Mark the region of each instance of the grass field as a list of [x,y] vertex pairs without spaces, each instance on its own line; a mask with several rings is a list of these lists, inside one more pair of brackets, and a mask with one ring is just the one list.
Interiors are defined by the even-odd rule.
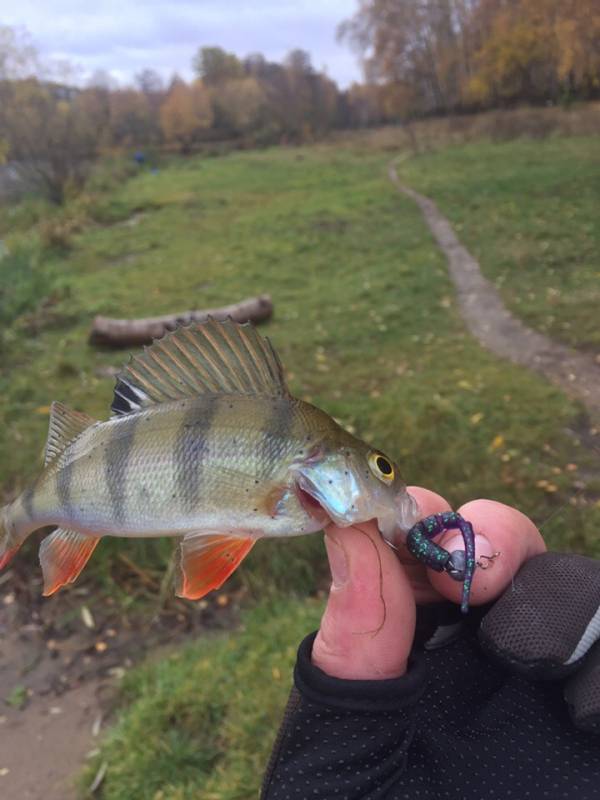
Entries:
[[[324,408],[359,435],[383,447],[402,464],[407,481],[432,486],[456,505],[472,497],[487,496],[517,505],[541,525],[550,546],[599,554],[597,455],[586,446],[583,410],[540,378],[487,354],[469,337],[459,314],[444,262],[414,206],[386,181],[388,154],[323,146],[177,161],[154,174],[146,171],[116,189],[99,191],[88,207],[66,210],[76,220],[63,245],[48,249],[48,235],[23,209],[9,236],[7,219],[0,219],[10,253],[2,262],[4,330],[0,390],[0,483],[7,498],[39,469],[50,401],[57,398],[101,418],[107,417],[113,383],[106,370],[123,362],[122,354],[91,349],[86,339],[92,315],[137,316],[222,304],[267,290],[273,297],[276,313],[264,330],[278,348],[294,392]],[[110,764],[101,795],[107,800],[142,797],[165,800],[253,798],[287,690],[293,653],[302,634],[315,626],[319,610],[310,599],[326,566],[319,535],[289,542],[261,542],[234,579],[246,583],[251,598],[269,603],[247,612],[244,631],[225,639],[202,640],[170,661],[142,668],[127,680],[130,707],[100,756]],[[100,581],[105,591],[117,591],[114,554],[120,549],[160,575],[166,564],[172,544],[115,541],[99,546],[86,580]],[[446,204],[431,182],[440,155],[410,161],[403,176]],[[556,141],[536,143],[536,174],[555,173]],[[517,141],[486,161],[492,177],[526,147]],[[540,292],[558,285],[542,271],[532,280],[524,266],[512,279]],[[524,179],[516,170],[511,190],[508,176],[502,180],[502,202],[518,204]],[[562,210],[549,196],[545,208],[548,232],[564,230]],[[573,179],[563,181],[578,208],[580,167],[573,161]],[[457,162],[477,163],[482,151],[475,146],[457,151]],[[473,233],[468,234],[464,240],[479,255]],[[565,302],[575,289],[567,282],[563,290]],[[469,196],[458,180],[456,198]],[[35,237],[45,238],[47,248],[40,252]],[[539,231],[534,225],[531,232],[534,250]],[[177,708],[168,714],[171,696]],[[580,146],[566,139],[564,148]]]
[[600,205],[600,147],[597,137],[560,137],[539,142],[525,139],[501,144],[480,143],[444,149],[437,153],[413,158],[399,166],[400,175],[414,188],[435,199],[441,210],[452,222],[459,236],[479,261],[484,274],[494,282],[508,307],[533,327],[572,346],[597,352],[600,347],[598,308],[600,304],[600,224],[598,212]]

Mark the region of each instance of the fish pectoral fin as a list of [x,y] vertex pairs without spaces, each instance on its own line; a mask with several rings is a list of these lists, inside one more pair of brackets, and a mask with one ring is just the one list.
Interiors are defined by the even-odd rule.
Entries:
[[43,596],[50,596],[63,586],[76,580],[94,551],[99,539],[73,531],[60,528],[44,539],[40,547],[39,556],[44,578],[44,587]]
[[240,536],[216,533],[207,534],[201,533],[187,534],[181,543],[181,555],[176,585],[176,595],[191,600],[199,599],[212,590],[219,588],[236,569],[255,543],[253,536]]

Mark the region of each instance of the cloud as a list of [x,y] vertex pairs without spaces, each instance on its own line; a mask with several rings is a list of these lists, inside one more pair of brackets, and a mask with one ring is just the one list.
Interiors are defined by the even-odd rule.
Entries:
[[353,4],[348,0],[256,0],[252,3],[245,0],[146,0],[143,4],[132,0],[100,0],[86,7],[78,0],[23,0],[3,13],[3,24],[27,27],[44,57],[67,61],[79,67],[85,78],[100,68],[127,82],[144,67],[154,68],[166,78],[175,72],[187,77],[191,76],[191,60],[199,46],[218,45],[241,56],[260,51],[269,59],[280,60],[293,48],[299,47],[310,52],[315,68],[326,66],[329,74],[343,87],[360,78],[359,64],[348,48],[337,44],[335,34],[338,23],[353,13]]

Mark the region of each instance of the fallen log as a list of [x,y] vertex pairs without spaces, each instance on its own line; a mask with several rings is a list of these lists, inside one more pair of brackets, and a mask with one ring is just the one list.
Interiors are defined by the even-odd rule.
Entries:
[[234,304],[218,308],[186,311],[181,313],[143,319],[117,319],[99,316],[94,319],[89,338],[90,344],[114,347],[140,346],[149,343],[181,325],[205,321],[209,316],[222,321],[229,317],[240,323],[250,321],[256,323],[269,319],[273,312],[273,305],[269,294],[246,299]]

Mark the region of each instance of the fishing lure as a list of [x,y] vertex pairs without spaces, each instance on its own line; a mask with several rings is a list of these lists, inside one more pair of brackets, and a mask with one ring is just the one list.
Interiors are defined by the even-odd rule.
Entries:
[[[438,572],[446,571],[454,580],[462,581],[463,585],[461,604],[462,613],[467,613],[469,605],[469,597],[473,577],[477,564],[475,558],[475,540],[472,525],[456,512],[449,511],[432,515],[420,521],[413,526],[408,533],[406,541],[407,550],[428,567]],[[463,538],[465,549],[451,552],[432,541],[434,537],[447,530],[459,528]]]
[[[117,377],[110,420],[99,422],[58,402],[52,404],[44,470],[13,503],[0,510],[0,569],[6,566],[32,531],[50,525],[58,527],[40,546],[45,596],[76,580],[102,537],[178,537],[181,542],[176,581],[177,595],[193,600],[222,585],[260,538],[293,536],[319,531],[331,520],[342,528],[375,518],[383,538],[393,543],[403,539],[418,560],[463,582],[462,609],[466,611],[475,564],[473,529],[456,514],[441,514],[418,522],[418,507],[406,489],[397,465],[380,451],[351,435],[321,410],[292,396],[285,383],[281,365],[271,343],[250,326],[212,320],[203,324],[179,328],[134,357]],[[459,526],[465,542],[465,556],[449,553],[431,540],[445,529]]]

